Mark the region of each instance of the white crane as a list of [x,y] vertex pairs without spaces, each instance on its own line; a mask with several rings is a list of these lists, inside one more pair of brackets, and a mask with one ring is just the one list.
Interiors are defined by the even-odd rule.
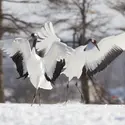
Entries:
[[[116,36],[111,36],[103,39],[96,44],[96,41],[94,40],[90,40],[93,42],[88,42],[90,43],[86,46],[81,47],[80,49],[76,49],[76,51],[70,56],[68,60],[67,67],[62,73],[63,74],[64,74],[69,78],[69,82],[73,77],[77,77],[79,79],[81,75],[83,70],[90,76],[91,76],[101,71],[105,68],[118,56],[125,50],[125,40],[124,42],[125,37],[125,33],[123,33]],[[95,44],[92,44],[93,43]]]
[[[36,89],[36,92],[34,96],[33,103],[35,100],[35,99],[38,89],[41,88],[51,90],[52,88],[51,82],[54,82],[60,73],[65,63],[64,60],[56,61],[54,66],[53,64],[53,68],[51,68],[51,75],[52,73],[51,79],[48,75],[46,71],[45,62],[48,62],[48,54],[52,55],[51,54],[51,50],[45,57],[46,58],[42,58],[36,54],[35,46],[36,44],[36,40],[34,41],[32,51],[30,45],[29,46],[29,41],[25,39],[21,38],[16,38],[12,43],[12,45],[8,48],[4,48],[4,52],[5,50],[7,54],[9,54],[10,57],[14,55],[18,52],[21,55],[22,59],[23,65],[27,71],[29,75],[30,80],[33,85]],[[2,44],[5,45],[5,43]],[[1,47],[3,48],[2,45]]]
[[[18,50],[13,42],[15,38],[12,39],[10,39],[0,40],[0,42],[1,46],[0,46],[4,52],[10,55],[10,57],[15,64],[16,69],[19,74],[19,77],[17,79],[24,77],[24,80],[27,76],[28,78],[28,73],[26,67],[24,62],[23,64],[23,57],[19,50],[19,47]],[[31,50],[33,46],[33,42],[35,39],[34,34],[31,34],[30,38],[26,39],[30,42]],[[11,53],[8,53],[9,52]]]
[[[25,65],[26,70],[28,71],[30,80],[33,85],[36,89],[36,92],[34,96],[34,99],[35,99],[36,94],[37,94],[37,90],[40,88],[51,90],[52,88],[51,82],[46,79],[45,74],[45,68],[43,62],[43,60],[36,54],[35,49],[33,44],[33,48],[31,51],[31,48],[29,44],[29,41],[25,40],[27,39],[20,38],[16,38],[12,43],[11,49],[6,48],[7,55],[8,53],[10,57],[16,53],[22,54],[21,55],[23,62],[24,65],[23,66]],[[33,103],[34,101],[33,99]]]
[[[66,69],[61,73],[67,76],[69,81],[73,79],[72,78],[76,77],[78,79],[81,77],[82,73],[88,75],[88,76],[92,81],[92,76],[97,73],[101,71],[107,67],[111,62],[125,50],[125,40],[124,42],[125,37],[125,33],[123,33],[121,34],[116,36],[112,36],[102,39],[100,42],[96,43],[96,40],[94,40],[90,39],[91,43],[90,41],[86,46],[81,46],[75,49],[75,51],[69,56]],[[79,92],[83,95],[80,91],[80,89]],[[76,81],[76,85],[77,87],[77,83]],[[68,87],[67,90],[68,92]]]

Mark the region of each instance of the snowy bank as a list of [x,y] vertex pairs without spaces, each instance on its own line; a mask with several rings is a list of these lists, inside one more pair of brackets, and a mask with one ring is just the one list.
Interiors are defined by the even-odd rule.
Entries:
[[119,105],[85,105],[78,103],[70,103],[65,104],[50,104],[52,105],[46,104],[41,104],[41,106],[35,104],[32,106],[29,104],[0,104],[0,125],[125,125],[125,106]]

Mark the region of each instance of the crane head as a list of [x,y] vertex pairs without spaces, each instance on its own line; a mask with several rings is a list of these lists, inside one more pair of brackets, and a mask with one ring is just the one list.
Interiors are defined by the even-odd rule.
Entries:
[[36,46],[37,38],[38,40],[38,35],[35,33],[31,33],[31,36],[30,36],[33,43],[33,44],[32,48]]
[[97,41],[94,39],[90,39],[91,43],[94,44],[94,45],[100,52],[99,46],[98,48]]
[[33,38],[37,38],[39,36],[35,33],[31,33],[31,37]]

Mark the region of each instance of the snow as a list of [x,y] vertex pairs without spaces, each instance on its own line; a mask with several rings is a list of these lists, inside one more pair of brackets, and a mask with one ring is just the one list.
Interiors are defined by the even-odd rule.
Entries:
[[60,104],[41,104],[41,106],[35,104],[32,106],[29,104],[10,104],[8,103],[4,104],[0,104],[0,125],[125,125],[125,106],[121,105],[84,105],[80,103],[72,102],[74,103]]

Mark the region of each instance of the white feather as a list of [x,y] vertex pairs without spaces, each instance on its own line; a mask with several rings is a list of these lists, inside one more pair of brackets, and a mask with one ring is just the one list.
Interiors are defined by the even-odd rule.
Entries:
[[28,71],[30,80],[34,87],[38,89],[39,88],[48,89],[48,90],[52,89],[52,86],[50,82],[46,80],[45,75],[44,77],[45,71],[45,67],[43,63],[43,61],[36,53],[34,47],[31,52],[31,48],[28,40],[26,39],[20,38],[16,38],[12,43],[11,41],[11,45],[10,43],[8,48],[7,44],[8,45],[6,42],[1,41],[0,47],[6,52],[7,52],[7,55],[8,53],[10,57],[14,55],[15,53],[19,51],[21,54],[22,52],[23,60],[23,61],[27,70]]
[[[102,61],[108,54],[112,49],[115,49],[115,47],[118,47],[124,51],[125,49],[125,40],[124,42],[125,37],[125,33],[122,33],[122,34],[115,36],[111,36],[103,39],[97,44],[100,50],[100,52],[93,44],[93,48],[87,50],[86,52],[85,50],[86,60],[86,66],[91,69],[94,70],[97,66],[97,65],[101,63]],[[87,47],[89,48],[89,46]]]
[[72,52],[73,53],[69,55],[66,63],[66,69],[60,74],[65,74],[68,78],[69,81],[72,80],[73,77],[77,77],[79,79],[82,73],[82,69],[85,63],[85,58],[83,58],[85,57],[81,58],[81,54],[79,53],[81,53],[85,54],[83,52],[86,46],[82,46],[78,47]]
[[[60,38],[57,37],[54,30],[53,25],[50,21],[49,23],[45,23],[45,24],[40,33],[43,37],[44,35],[44,38],[42,37],[43,38],[40,43],[39,41],[36,45],[36,49],[40,51],[43,51],[41,50],[45,49],[45,52],[43,60],[44,60],[44,64],[46,69],[47,75],[51,78],[52,78],[55,68],[57,61],[59,61],[61,59],[65,59],[66,63],[67,61],[67,59],[70,54],[74,51],[71,47],[69,47],[65,44],[61,42],[60,43]],[[45,35],[46,33],[46,37]]]
[[38,32],[38,34],[39,36],[43,38],[43,40],[42,38],[40,43],[39,41],[36,45],[36,48],[38,51],[45,50],[45,54],[48,52],[51,47],[51,45],[55,42],[60,42],[60,38],[57,37],[54,31],[54,30],[53,26],[51,22],[47,23],[45,23],[44,28],[43,26],[40,32]]
[[57,42],[53,43],[50,49],[43,59],[44,59],[44,63],[46,68],[47,75],[51,78],[52,78],[53,74],[56,64],[57,61],[61,59],[65,59],[66,63],[67,61],[67,59],[69,55],[73,52],[73,49],[69,47],[65,44],[60,42]]
[[[102,62],[107,56],[112,49],[117,49],[125,50],[125,33],[122,33],[122,34],[115,36],[111,36],[103,39],[97,44],[100,50],[100,51],[93,45],[95,44],[90,43],[86,46],[79,47],[74,50],[76,51],[72,53],[68,58],[67,66],[66,70],[65,70],[61,73],[64,74],[69,78],[69,82],[73,77],[77,77],[79,79],[80,75],[81,77],[83,67],[85,66],[86,68],[86,70],[91,70],[91,71],[95,70],[98,66],[98,65],[102,63]],[[115,53],[112,52],[110,56],[112,56],[115,58],[117,58],[113,56]],[[106,64],[104,68],[107,68],[105,67],[109,64]],[[86,48],[86,51],[83,50]],[[116,50],[118,51],[120,50]]]
[[32,84],[33,84],[36,89],[41,88],[50,90],[51,88],[52,90],[52,86],[50,82],[46,80],[45,75],[44,77],[45,71],[42,59],[40,59],[42,58],[38,56],[35,51],[35,48],[32,49],[32,52],[29,44],[29,41],[28,41],[24,39],[18,39],[16,42],[20,44],[22,54],[23,54],[24,59],[29,75],[30,80]]
[[[2,40],[0,40],[0,47],[3,51],[4,52],[10,56],[8,57],[11,57],[15,54],[20,51],[21,48],[19,47],[21,47],[19,43],[16,41],[18,41],[22,38],[18,38],[14,39]],[[23,69],[24,75],[27,71],[26,66],[24,62],[23,63]],[[15,65],[14,67],[16,68]]]
[[19,47],[18,44],[14,43],[14,39],[10,39],[6,40],[0,40],[0,48],[7,54],[11,57],[12,56],[18,51],[19,51]]

